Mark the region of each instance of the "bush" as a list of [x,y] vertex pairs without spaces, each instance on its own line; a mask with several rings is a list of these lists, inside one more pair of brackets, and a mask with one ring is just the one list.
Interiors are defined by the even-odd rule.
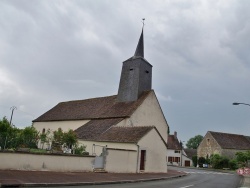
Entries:
[[87,146],[82,145],[80,146],[76,146],[74,149],[74,153],[78,155],[88,155],[88,152],[85,151],[86,147]]
[[196,167],[197,165],[198,157],[196,156],[192,156],[193,166]]
[[236,159],[233,159],[229,161],[229,168],[233,170],[239,169],[238,168],[238,164]]
[[206,163],[206,159],[203,157],[199,157],[198,159],[198,163],[200,167],[204,166],[202,165]]
[[216,154],[212,155],[210,159],[210,164],[211,162],[212,167],[216,169],[229,168],[229,159],[227,157],[221,156],[219,154]]

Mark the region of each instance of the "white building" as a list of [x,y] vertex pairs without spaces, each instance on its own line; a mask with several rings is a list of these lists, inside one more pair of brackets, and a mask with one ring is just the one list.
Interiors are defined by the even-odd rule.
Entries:
[[177,137],[177,132],[174,132],[174,135],[169,135],[168,138],[168,144],[167,159],[167,163],[168,165],[181,166],[187,166],[185,167],[191,166],[193,165],[192,160],[193,159],[189,157],[182,146],[182,145],[179,141]]
[[167,172],[166,160],[167,146],[166,142],[168,138],[168,125],[154,91],[151,89],[152,81],[152,66],[144,57],[144,53],[143,30],[142,31],[134,56],[123,62],[118,95],[90,99],[61,102],[57,105],[33,121],[33,126],[40,132],[48,130],[57,130],[59,127],[66,131],[70,129],[74,130],[78,137],[79,142],[87,146],[86,150],[92,155],[97,155],[96,159],[93,163],[95,168],[101,168],[107,171],[112,172]]

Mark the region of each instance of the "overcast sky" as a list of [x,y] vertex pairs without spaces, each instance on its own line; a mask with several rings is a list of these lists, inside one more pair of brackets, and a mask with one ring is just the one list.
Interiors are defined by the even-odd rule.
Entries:
[[213,131],[241,134],[250,136],[250,106],[241,105],[233,107],[232,102],[241,102],[250,103],[250,1],[246,0],[163,0],[156,0],[152,1],[144,0],[49,0],[32,1],[24,0],[0,0],[0,118],[5,116],[10,120],[11,112],[10,107],[17,106],[12,119],[13,124],[20,128],[31,125],[33,120],[60,102],[65,101],[107,96],[117,94],[121,70],[123,61],[133,56],[142,28],[141,19],[146,17],[144,31],[145,58],[153,65],[153,88],[156,93],[170,128],[170,133],[177,131],[179,140],[185,141],[199,134],[204,136],[208,130]]

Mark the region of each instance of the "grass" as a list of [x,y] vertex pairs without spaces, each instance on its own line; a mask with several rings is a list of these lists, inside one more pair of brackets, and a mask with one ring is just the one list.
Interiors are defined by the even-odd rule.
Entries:
[[47,153],[47,150],[43,149],[30,149],[30,153]]

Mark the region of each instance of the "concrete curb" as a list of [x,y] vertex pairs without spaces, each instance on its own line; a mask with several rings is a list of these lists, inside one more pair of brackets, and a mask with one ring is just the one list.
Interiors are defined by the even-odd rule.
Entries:
[[0,187],[48,187],[65,186],[79,186],[96,185],[114,184],[115,184],[134,183],[139,182],[156,181],[163,180],[169,180],[171,179],[183,177],[189,175],[187,174],[183,174],[181,175],[166,177],[155,178],[147,179],[127,180],[116,181],[112,181],[94,182],[73,182],[55,183],[25,183],[7,184],[9,183],[4,184],[0,184]]
[[244,187],[248,188],[246,187],[250,187],[250,176],[246,175],[243,175],[243,181],[242,188]]

